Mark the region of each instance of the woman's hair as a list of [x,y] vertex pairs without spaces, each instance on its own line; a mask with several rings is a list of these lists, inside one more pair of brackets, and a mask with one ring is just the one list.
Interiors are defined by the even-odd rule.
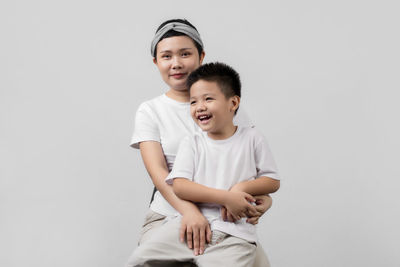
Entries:
[[[192,39],[198,51],[200,57],[203,51],[203,47],[189,36],[184,33],[179,32],[174,30],[170,30],[163,35],[158,42],[159,42],[164,39],[167,38],[175,36],[187,36]],[[191,27],[197,31],[196,27],[190,23],[190,22],[185,19],[172,19],[164,22],[158,27],[156,33],[161,29],[167,24],[173,22],[178,22],[183,23]],[[153,57],[156,58],[157,50],[157,43],[154,50]]]

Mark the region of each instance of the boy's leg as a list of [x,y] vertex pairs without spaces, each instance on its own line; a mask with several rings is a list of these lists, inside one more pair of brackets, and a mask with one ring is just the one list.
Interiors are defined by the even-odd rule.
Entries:
[[253,266],[254,267],[270,267],[270,264],[267,256],[260,243],[258,241],[257,243],[256,253],[255,260]]
[[196,257],[195,260],[199,267],[220,266],[226,266],[245,267],[252,266],[254,262],[256,249],[256,245],[240,238],[235,237],[228,234],[223,233],[219,231],[213,231],[212,238],[212,242],[207,247],[204,254]]
[[128,267],[139,266],[187,266],[181,264],[185,263],[192,262],[194,258],[193,251],[187,247],[186,243],[180,243],[179,238],[180,218],[175,218],[167,221],[152,232],[151,236],[136,249],[130,258],[127,265]]

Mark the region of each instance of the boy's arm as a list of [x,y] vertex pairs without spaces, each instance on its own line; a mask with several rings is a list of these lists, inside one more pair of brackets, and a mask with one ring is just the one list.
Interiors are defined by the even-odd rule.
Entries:
[[267,142],[264,136],[257,130],[253,128],[254,140],[254,156],[257,172],[256,176],[257,178],[253,180],[245,181],[237,184],[232,188],[242,191],[246,192],[254,196],[259,195],[263,195],[273,193],[279,189],[280,185],[280,180],[277,168],[271,152]]
[[162,149],[160,143],[153,141],[140,142],[140,150],[143,161],[146,168],[151,178],[153,183],[157,189],[163,196],[168,202],[172,206],[179,212],[183,214],[187,211],[191,210],[195,211],[196,207],[191,203],[183,200],[179,198],[175,195],[171,186],[165,183],[165,177],[167,177],[169,173],[168,169]]
[[[267,177],[260,177],[256,179],[248,181],[244,181],[234,185],[230,190],[235,192],[245,192],[253,195],[256,200],[255,205],[256,203],[255,209],[256,207],[257,212],[252,214],[247,214],[248,216],[247,222],[253,224],[257,224],[260,217],[271,207],[272,203],[272,198],[267,194],[275,192],[279,189],[280,185],[280,181],[278,180]],[[221,215],[223,220],[233,222],[236,220],[224,207],[221,211]]]
[[[279,189],[280,185],[279,174],[278,176],[276,165],[273,159],[272,154],[265,138],[262,134],[255,130],[256,145],[255,148],[255,159],[257,168],[258,178],[254,180],[246,181],[234,185],[230,190],[235,191],[241,191],[246,192],[252,195],[257,199],[256,206],[258,213],[254,215],[249,214],[248,222],[255,224],[259,221],[257,220],[272,206],[272,200],[268,194],[275,192]],[[226,220],[233,221],[233,219],[228,212],[222,209],[222,217]]]
[[255,207],[249,202],[255,202],[255,199],[249,194],[245,192],[233,191],[222,190],[208,187],[194,182],[184,178],[175,178],[173,181],[173,188],[175,193],[179,198],[190,201],[204,203],[213,203],[221,205],[226,207],[234,216],[239,217],[245,217],[247,213],[251,212],[255,213],[256,211]]
[[264,176],[252,180],[246,181],[244,181],[234,185],[231,189],[231,191],[238,191],[245,192],[254,196],[270,194],[275,192],[279,189],[280,185],[280,181],[275,179]]

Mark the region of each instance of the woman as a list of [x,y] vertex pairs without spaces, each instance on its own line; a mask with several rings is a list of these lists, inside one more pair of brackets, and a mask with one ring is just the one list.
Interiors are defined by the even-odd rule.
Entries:
[[[194,254],[198,255],[204,251],[206,242],[210,241],[211,231],[207,220],[193,203],[181,200],[173,192],[172,187],[165,183],[165,179],[172,168],[180,140],[186,135],[200,130],[190,117],[189,93],[186,86],[186,80],[189,74],[202,64],[205,54],[202,41],[195,27],[186,20],[175,19],[167,21],[161,24],[157,31],[152,43],[151,50],[154,64],[158,67],[161,76],[165,83],[169,86],[169,90],[164,94],[140,105],[136,114],[134,134],[132,138],[131,147],[140,148],[142,158],[146,168],[157,190],[155,194],[145,221],[140,238],[139,245],[151,237],[153,231],[162,224],[166,216],[182,215],[180,234],[180,238],[182,242],[186,239],[188,247],[194,250]],[[251,223],[256,224],[259,218],[270,206],[272,199],[268,196],[256,196],[258,215],[247,220]],[[255,266],[269,266],[267,258],[261,247],[258,246]],[[235,118],[235,124],[245,126],[251,124],[247,117],[243,113],[241,108]],[[222,215],[225,219],[232,221],[231,216],[223,208]]]

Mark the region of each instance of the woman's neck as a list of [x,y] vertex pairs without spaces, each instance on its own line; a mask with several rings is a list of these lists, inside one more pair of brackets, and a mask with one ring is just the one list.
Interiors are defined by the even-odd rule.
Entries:
[[166,94],[168,97],[179,102],[189,102],[190,97],[189,96],[189,92],[186,90],[183,91],[171,89],[167,91]]

